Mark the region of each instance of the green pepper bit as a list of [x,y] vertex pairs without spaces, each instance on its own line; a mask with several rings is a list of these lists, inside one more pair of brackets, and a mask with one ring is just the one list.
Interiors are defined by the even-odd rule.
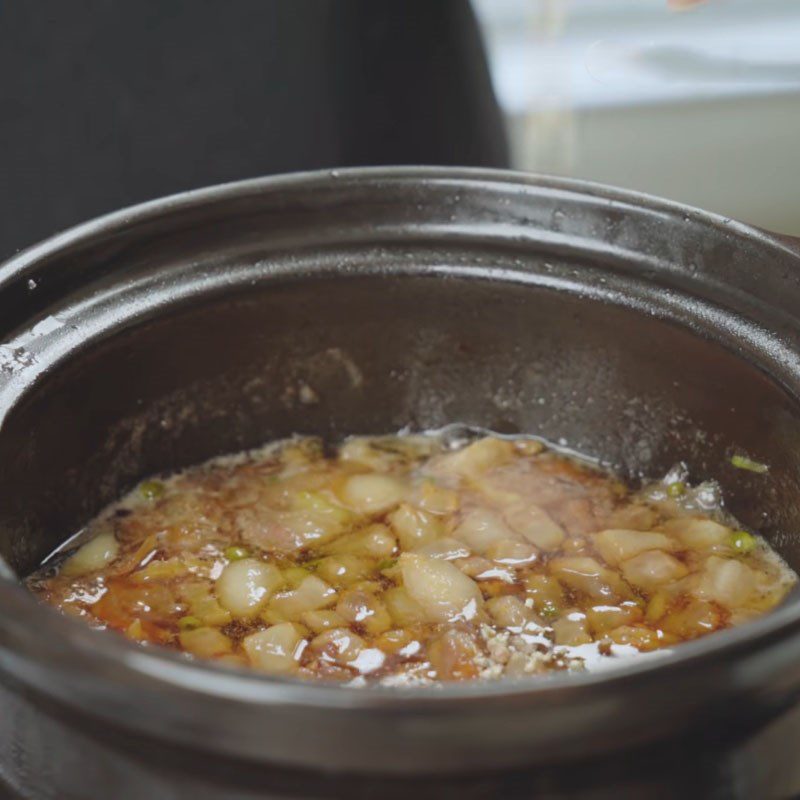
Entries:
[[377,566],[378,571],[381,571],[389,569],[393,567],[397,564],[397,558],[393,558],[391,559],[387,559],[380,562]]
[[144,481],[140,486],[140,492],[143,497],[148,500],[153,500],[158,498],[164,494],[165,490],[165,486],[161,481],[155,480]]
[[178,627],[183,631],[193,630],[202,626],[202,621],[195,616],[188,615],[180,618],[178,621]]
[[745,555],[750,553],[756,548],[758,543],[756,538],[749,533],[743,530],[737,530],[732,533],[729,540],[730,546],[739,554]]
[[229,546],[224,551],[224,557],[230,561],[237,561],[249,557],[250,553],[248,549],[242,546]]
[[763,474],[769,471],[769,465],[755,461],[745,456],[738,454],[736,454],[731,457],[730,462],[735,468],[746,470],[759,474]]
[[686,491],[686,484],[682,481],[675,481],[667,485],[666,494],[671,498],[677,498],[683,496]]

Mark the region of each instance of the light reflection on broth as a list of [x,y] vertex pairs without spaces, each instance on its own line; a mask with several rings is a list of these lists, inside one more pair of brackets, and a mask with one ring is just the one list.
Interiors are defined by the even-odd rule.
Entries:
[[239,456],[217,459],[164,480],[148,480],[93,521],[68,551],[62,550],[29,579],[29,587],[45,601],[94,625],[116,630],[135,641],[272,674],[363,684],[410,685],[603,668],[635,656],[663,654],[675,645],[749,620],[779,604],[797,578],[761,538],[742,530],[722,512],[718,489],[710,483],[691,488],[680,470],[637,492],[588,463],[551,449],[532,438],[462,438],[431,434],[350,439],[330,454],[317,439],[295,438]]

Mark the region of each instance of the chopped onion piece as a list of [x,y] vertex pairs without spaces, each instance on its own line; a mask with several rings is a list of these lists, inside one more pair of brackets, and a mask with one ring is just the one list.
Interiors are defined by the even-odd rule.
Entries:
[[510,506],[505,513],[505,519],[514,531],[523,536],[526,540],[543,550],[548,551],[556,550],[562,544],[566,535],[563,528],[543,509],[531,502],[519,502]]
[[321,609],[333,605],[336,600],[336,592],[329,584],[315,576],[309,575],[300,582],[296,589],[280,593],[274,596],[269,605],[269,609],[289,620],[299,619],[302,614],[307,611]]
[[211,658],[230,653],[232,649],[232,643],[230,639],[215,628],[207,627],[202,627],[191,630],[187,630],[180,633],[179,640],[182,648],[187,652],[200,657]]
[[475,619],[482,604],[482,596],[478,585],[449,562],[417,554],[407,553],[401,556],[399,560],[405,587],[412,598],[417,601],[424,610],[428,621],[436,623]]
[[675,549],[674,541],[664,534],[655,532],[618,529],[608,529],[595,534],[593,538],[595,546],[602,557],[609,565],[615,566],[621,562],[649,550],[660,550],[669,551]]
[[389,515],[389,521],[398,538],[401,548],[405,550],[414,550],[433,541],[442,535],[443,529],[441,522],[436,516],[421,509],[415,508],[407,504],[402,504]]
[[451,560],[468,557],[470,554],[470,549],[463,543],[455,539],[447,537],[443,538],[425,545],[417,549],[417,552],[432,558],[438,558],[446,560]]
[[403,498],[406,492],[405,486],[395,478],[380,474],[358,474],[350,477],[346,480],[340,490],[340,497],[347,506],[360,513],[371,514],[382,513],[397,505]]
[[521,628],[532,619],[532,613],[518,597],[511,595],[506,595],[490,599],[486,603],[486,608],[498,626],[508,628]]
[[238,618],[245,619],[254,616],[263,607],[270,597],[283,584],[283,578],[279,569],[272,564],[252,558],[246,558],[228,563],[216,583],[215,589],[220,604]]
[[587,624],[586,615],[577,611],[572,611],[555,621],[552,625],[556,645],[563,646],[577,646],[590,643],[592,639],[587,629]]
[[258,669],[271,674],[287,674],[297,671],[299,660],[305,641],[298,627],[288,622],[274,625],[265,630],[254,633],[244,638],[242,645],[252,665]]
[[663,525],[663,530],[668,534],[675,537],[686,547],[693,549],[709,549],[719,545],[724,545],[728,542],[731,532],[729,528],[712,520],[689,517],[684,517],[671,520]]
[[651,590],[682,578],[688,574],[688,570],[684,564],[672,556],[657,550],[651,550],[643,553],[623,563],[621,569],[626,580],[633,585],[643,589]]
[[325,659],[341,664],[346,665],[355,660],[364,649],[366,645],[362,637],[345,628],[338,628],[326,631],[315,637],[310,644],[311,650],[318,653]]
[[697,588],[698,596],[716,601],[728,607],[734,607],[744,605],[749,599],[755,587],[756,577],[752,569],[737,559],[728,559],[712,556],[706,561],[704,573]]
[[65,561],[61,568],[61,574],[72,577],[100,570],[107,566],[115,559],[119,552],[119,545],[113,533],[109,531],[98,535],[84,544],[71,556]]
[[479,554],[483,554],[494,544],[504,541],[512,540],[516,538],[514,533],[506,524],[500,515],[488,509],[478,508],[470,511],[466,514],[454,531],[455,538],[459,539]]

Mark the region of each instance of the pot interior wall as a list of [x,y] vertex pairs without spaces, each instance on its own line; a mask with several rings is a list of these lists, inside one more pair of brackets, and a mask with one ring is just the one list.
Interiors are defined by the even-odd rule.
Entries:
[[[688,463],[693,479],[716,478],[722,483],[731,507],[743,522],[764,531],[793,566],[800,567],[800,485],[800,410],[786,392],[747,360],[679,324],[573,291],[477,275],[394,274],[366,269],[335,275],[323,272],[302,279],[287,277],[212,292],[116,328],[55,365],[37,381],[6,418],[0,438],[0,554],[22,575],[106,504],[147,473],[165,471],[295,433],[318,434],[333,440],[351,433],[391,432],[405,426],[423,429],[460,421],[502,432],[532,432],[604,460],[630,478],[658,477],[679,460]],[[735,471],[728,460],[735,450],[770,462],[767,476]]]

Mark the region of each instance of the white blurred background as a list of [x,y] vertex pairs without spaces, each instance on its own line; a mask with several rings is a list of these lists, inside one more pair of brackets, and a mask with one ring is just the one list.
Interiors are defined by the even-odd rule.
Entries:
[[514,164],[519,169],[590,179],[660,195],[781,232],[800,235],[800,0],[713,0],[678,11],[663,0],[472,0],[484,29],[495,87],[509,122]]

